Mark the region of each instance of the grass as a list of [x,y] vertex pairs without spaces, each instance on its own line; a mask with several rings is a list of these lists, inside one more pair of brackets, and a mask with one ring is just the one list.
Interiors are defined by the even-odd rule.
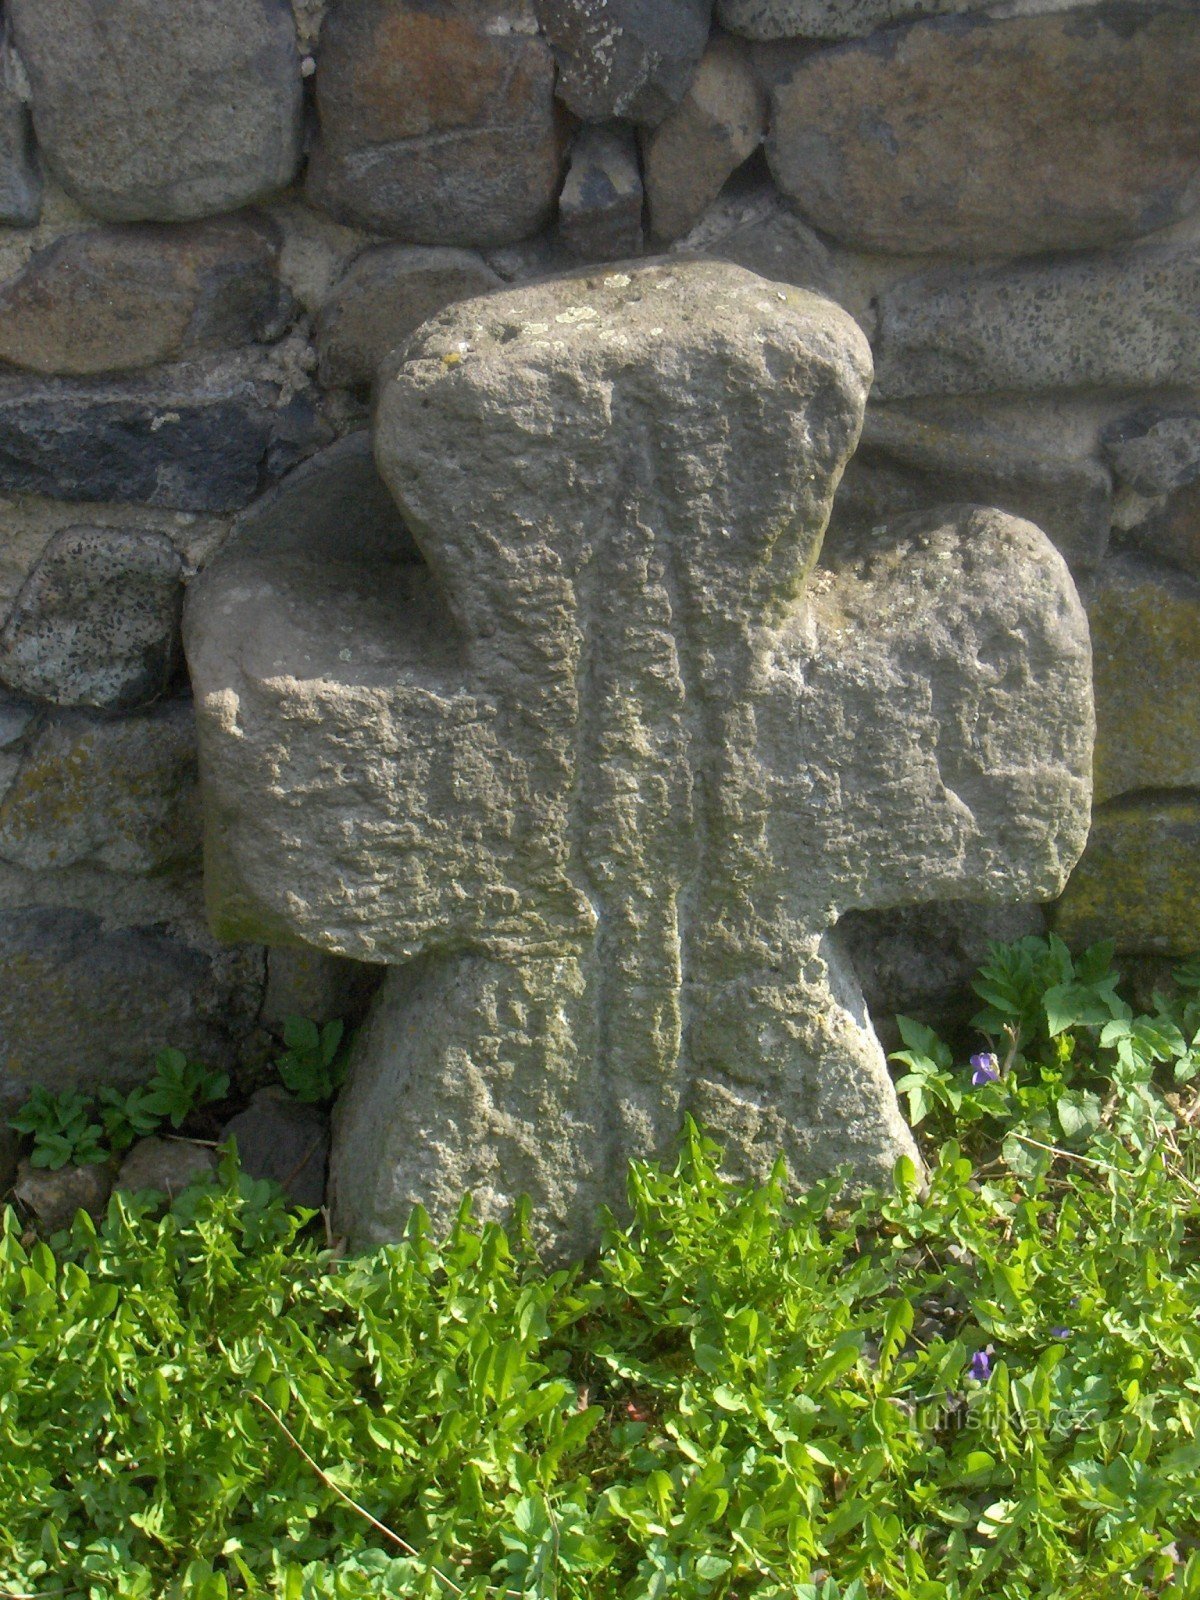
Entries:
[[466,1209],[447,1240],[431,1240],[418,1217],[404,1242],[355,1261],[327,1250],[322,1233],[226,1161],[218,1183],[189,1190],[164,1214],[149,1197],[117,1196],[100,1226],[80,1215],[70,1235],[37,1242],[9,1211],[0,1246],[0,1594],[114,1597],[534,1596],[541,1600],[751,1600],[993,1600],[1200,1594],[1200,1206],[1193,1131],[1200,978],[1193,966],[1150,1016],[1132,1014],[1099,951],[1076,961],[1051,941],[997,949],[979,981],[988,1049],[960,1066],[928,1031],[907,1022],[900,1081],[930,1152],[927,1185],[902,1163],[892,1192],[849,1204],[830,1186],[792,1196],[781,1177],[756,1190],[723,1179],[716,1145],[689,1127],[675,1166],[631,1171],[629,1223],[609,1225],[599,1258],[571,1273],[545,1274],[525,1244],[524,1229],[475,1228]]

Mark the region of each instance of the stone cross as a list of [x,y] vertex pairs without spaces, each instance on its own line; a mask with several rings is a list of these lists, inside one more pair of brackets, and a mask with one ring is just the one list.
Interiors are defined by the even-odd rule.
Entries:
[[275,536],[234,542],[193,588],[186,633],[199,713],[212,916],[225,936],[306,943],[389,967],[337,1112],[332,1170],[336,1219],[356,1242],[395,1237],[416,1201],[444,1225],[468,1190],[483,1217],[505,1216],[521,1192],[532,1195],[538,1236],[561,1253],[589,1243],[599,1202],[620,1203],[627,1159],[667,1153],[688,1111],[716,1131],[732,1170],[761,1177],[780,1151],[802,1183],[846,1162],[859,1184],[883,1180],[912,1143],[835,926],[843,911],[954,897],[984,901],[1053,897],[1082,848],[1087,829],[1092,721],[1087,626],[1064,564],[1038,529],[995,511],[959,507],[840,550],[814,570],[835,489],[860,430],[872,359],[858,327],[833,303],[722,263],[655,263],[553,281],[456,305],[429,321],[380,376],[374,455],[425,561],[407,561],[398,536],[274,520]]

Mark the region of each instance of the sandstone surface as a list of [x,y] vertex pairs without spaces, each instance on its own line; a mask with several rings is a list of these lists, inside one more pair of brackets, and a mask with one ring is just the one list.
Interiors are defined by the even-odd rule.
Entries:
[[421,557],[408,526],[376,468],[370,431],[359,429],[309,458],[236,518],[229,540],[229,554],[285,560],[301,559],[328,567],[332,577],[344,569],[367,565],[387,568],[419,562]]
[[108,711],[128,711],[160,696],[167,690],[180,659],[179,630],[183,599],[183,563],[166,534],[84,527],[68,530],[52,539],[26,581],[0,631],[0,680],[16,691],[63,706],[86,706]]
[[308,198],[337,219],[413,243],[486,247],[507,243],[537,232],[550,218],[562,170],[563,132],[554,107],[554,60],[540,36],[530,0],[338,0],[328,12],[321,34],[316,81],[321,131],[309,165]]
[[1116,3],[1086,11],[998,20],[959,17],[921,21],[862,40],[812,51],[803,45],[772,47],[761,52],[773,90],[767,160],[779,186],[812,225],[847,245],[886,252],[1018,254],[1108,245],[1141,237],[1190,215],[1200,206],[1200,34],[1193,10]]
[[845,474],[834,507],[833,526],[869,528],[905,511],[930,510],[941,504],[963,502],[994,506],[1037,524],[1060,550],[1078,579],[1093,572],[1103,557],[1109,542],[1112,508],[1112,483],[1107,469],[1095,459],[1088,440],[1074,441],[1066,421],[1027,402],[1020,417],[987,401],[961,399],[950,402],[928,402],[919,407],[880,404],[868,406],[862,441]]
[[285,186],[295,174],[301,147],[302,87],[294,21],[287,0],[191,0],[184,6],[159,0],[9,0],[16,41],[32,85],[34,125],[45,162],[66,191],[90,211],[109,220],[189,220],[248,204]]

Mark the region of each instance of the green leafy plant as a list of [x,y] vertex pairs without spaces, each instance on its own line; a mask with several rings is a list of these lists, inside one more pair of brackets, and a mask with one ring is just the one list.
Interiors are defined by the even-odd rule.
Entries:
[[229,1074],[207,1068],[201,1064],[189,1061],[184,1053],[176,1049],[165,1049],[156,1056],[156,1069],[139,1102],[142,1112],[168,1121],[177,1129],[195,1109],[224,1098],[229,1088]]
[[60,1169],[69,1164],[84,1165],[100,1163],[108,1158],[103,1143],[103,1129],[91,1120],[91,1101],[74,1090],[55,1096],[42,1086],[36,1086],[23,1106],[8,1122],[13,1129],[33,1138],[31,1164],[39,1168]]
[[290,1015],[284,1024],[284,1039],[287,1049],[278,1059],[277,1067],[284,1085],[301,1101],[315,1103],[330,1100],[342,1083],[345,1072],[345,1055],[342,1049],[344,1023],[340,1020],[331,1021],[320,1027],[314,1021]]
[[254,1600],[447,1600],[1199,1600],[1200,1586],[1200,1186],[1184,1159],[1197,1113],[1195,986],[1183,981],[1145,1017],[1133,1015],[1099,962],[1070,961],[1047,946],[989,960],[1015,980],[974,1060],[960,1066],[937,1035],[909,1025],[900,1063],[928,1135],[925,1173],[904,1159],[883,1194],[847,1195],[836,1178],[797,1196],[780,1168],[757,1187],[725,1178],[717,1145],[689,1124],[675,1162],[632,1167],[624,1215],[608,1219],[597,1259],[567,1271],[537,1261],[525,1212],[507,1230],[476,1224],[466,1203],[444,1239],[417,1212],[402,1242],[349,1259],[225,1156],[217,1183],[184,1192],[165,1213],[120,1194],[97,1224],[82,1214],[55,1247],[28,1242],[12,1212],[0,1228],[0,1591],[52,1600]]
[[98,1095],[100,1114],[108,1144],[114,1154],[122,1154],[139,1139],[155,1133],[160,1125],[163,1117],[149,1105],[151,1090],[141,1085],[125,1093],[112,1088],[102,1088]]

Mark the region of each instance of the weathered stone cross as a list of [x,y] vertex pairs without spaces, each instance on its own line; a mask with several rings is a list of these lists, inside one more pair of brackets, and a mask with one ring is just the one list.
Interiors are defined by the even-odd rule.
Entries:
[[733,1168],[761,1175],[781,1149],[800,1181],[847,1161],[862,1181],[881,1179],[911,1142],[834,924],[844,910],[954,897],[986,901],[1055,895],[1085,841],[1092,728],[1087,628],[1064,564],[1037,529],[997,512],[959,509],[871,540],[813,572],[835,487],[857,439],[872,366],[863,335],[834,304],[720,263],[660,263],[553,282],[455,306],[425,325],[380,385],[375,457],[426,559],[415,567],[380,540],[231,546],[192,591],[187,640],[199,707],[213,918],[226,936],[306,943],[393,966],[367,1025],[337,1117],[333,1172],[337,1218],[358,1242],[395,1235],[418,1200],[444,1224],[467,1189],[487,1217],[531,1193],[541,1237],[567,1251],[589,1242],[597,1201],[620,1202],[626,1158],[667,1151],[687,1110],[717,1130]]

